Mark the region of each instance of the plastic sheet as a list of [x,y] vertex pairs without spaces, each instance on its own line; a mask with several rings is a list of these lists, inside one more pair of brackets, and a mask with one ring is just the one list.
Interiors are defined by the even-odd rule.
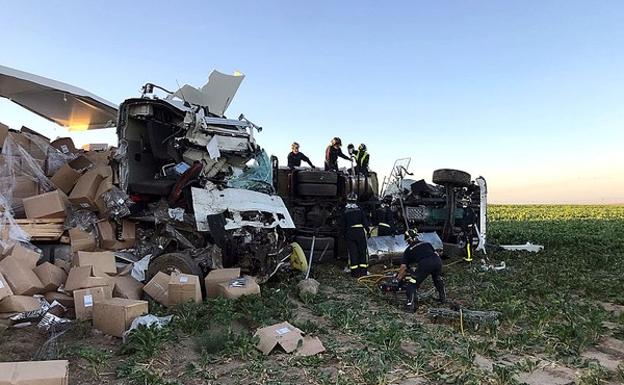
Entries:
[[148,315],[141,316],[134,319],[129,329],[122,334],[124,343],[127,337],[133,330],[137,328],[141,325],[148,327],[153,327],[159,329],[169,324],[174,317],[171,315],[162,317],[158,317],[150,314],[146,314]]
[[96,214],[92,211],[85,209],[79,208],[74,206],[70,206],[69,208],[67,217],[65,223],[65,229],[77,228],[76,227],[83,231],[88,232],[92,232],[96,229],[96,224],[99,220]]
[[0,193],[0,211],[1,209],[0,218],[0,246],[5,249],[18,242],[22,242],[26,243],[30,241],[30,235],[23,230],[16,222],[13,217],[8,202],[2,193]]
[[227,187],[236,188],[251,190],[269,194],[274,192],[273,185],[273,169],[269,157],[263,149],[260,154],[255,159],[254,163],[247,167],[239,176],[231,178],[227,182]]
[[133,203],[130,199],[128,195],[116,186],[112,186],[112,188],[101,195],[102,199],[106,208],[106,214],[110,217],[114,219],[118,219],[123,218],[129,216],[131,212],[130,207]]

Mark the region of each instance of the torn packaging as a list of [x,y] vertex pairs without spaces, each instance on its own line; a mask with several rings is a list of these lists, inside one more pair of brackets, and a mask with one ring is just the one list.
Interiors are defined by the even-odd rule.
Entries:
[[205,281],[206,297],[209,298],[214,298],[218,297],[219,293],[218,285],[224,282],[228,282],[233,279],[240,278],[240,268],[229,268],[227,269],[216,269],[209,272],[204,281]]
[[0,385],[66,385],[69,383],[68,376],[68,361],[64,360],[55,360],[53,361],[36,361],[14,362],[6,362],[0,363]]
[[28,219],[53,218],[66,218],[66,208],[67,196],[60,190],[54,190],[54,191],[23,199],[24,210]]
[[54,291],[44,293],[44,298],[50,303],[56,301],[66,308],[74,308],[74,298],[67,294],[55,291]]
[[69,194],[77,182],[81,175],[81,173],[73,168],[67,164],[62,165],[57,172],[51,177],[51,181],[58,189],[62,190],[65,194]]
[[9,296],[13,295],[13,293],[8,283],[2,274],[1,272],[0,275],[0,301],[5,298]]
[[101,287],[96,287],[78,290],[73,291],[76,319],[83,320],[92,319],[93,309],[95,304],[112,298],[112,293],[110,287],[106,286]]
[[245,276],[246,277],[231,280],[227,282],[223,282],[218,284],[218,290],[219,296],[230,299],[236,299],[246,295],[260,295],[260,287],[257,283],[254,278],[249,276]]
[[191,301],[197,303],[201,303],[202,297],[200,282],[198,276],[185,274],[174,274],[170,278],[168,286],[168,297],[169,305],[173,305],[182,304]]
[[43,291],[43,285],[35,273],[31,270],[30,266],[19,260],[13,256],[9,256],[0,261],[0,270],[15,295],[32,295]]
[[109,191],[113,188],[113,177],[108,177],[103,180],[98,187],[96,194],[96,205],[100,213],[106,213],[107,209],[105,202],[103,198],[103,194]]
[[114,253],[109,251],[99,252],[78,251],[74,257],[74,266],[79,267],[89,266],[93,266],[105,273],[113,274],[117,274],[117,270]]
[[74,253],[78,251],[94,251],[96,248],[96,241],[94,236],[90,233],[83,231],[77,227],[69,230],[69,234],[71,247],[71,252]]
[[130,275],[121,275],[113,277],[115,285],[114,291],[113,293],[114,297],[122,298],[127,299],[137,300],[141,299],[141,297],[144,285],[140,282],[135,279]]
[[169,306],[169,299],[168,290],[170,277],[167,273],[159,272],[143,287],[143,291],[147,294],[153,299],[164,306]]
[[69,196],[69,201],[83,208],[94,210],[98,210],[95,203],[96,199],[96,193],[99,186],[103,179],[101,175],[94,171],[89,171],[79,178]]
[[95,328],[105,333],[113,336],[122,337],[124,332],[129,328],[135,318],[148,313],[148,302],[118,298],[111,299],[96,303],[93,310],[93,323]]
[[60,286],[64,285],[67,279],[67,274],[60,268],[48,262],[44,262],[44,263],[34,268],[33,271],[37,276],[43,284],[43,291],[46,292],[57,290]]
[[122,240],[118,240],[116,236],[117,230],[111,221],[102,221],[97,223],[98,230],[100,235],[100,243],[103,248],[111,250],[120,250],[133,247],[136,240],[136,223],[127,220],[123,220],[121,226],[121,236]]
[[103,286],[109,286],[113,290],[114,283],[108,275],[96,267],[94,266],[86,266],[82,267],[73,267],[70,271],[65,286],[65,291],[70,292],[80,289]]
[[303,342],[303,332],[299,329],[286,322],[284,322],[256,330],[255,336],[258,336],[259,340],[256,346],[264,355],[268,355],[278,344],[286,353],[290,353],[296,350]]

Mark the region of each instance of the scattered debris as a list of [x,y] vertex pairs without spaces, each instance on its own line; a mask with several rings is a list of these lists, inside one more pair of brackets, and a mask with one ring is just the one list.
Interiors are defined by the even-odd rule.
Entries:
[[544,250],[544,246],[540,245],[533,245],[532,243],[528,242],[526,244],[522,245],[501,245],[500,247],[505,250],[512,251],[519,251],[538,252]]
[[319,282],[312,278],[308,278],[303,280],[299,282],[297,286],[299,291],[299,296],[301,297],[310,295],[313,296],[317,295],[320,286]]
[[254,336],[259,338],[256,348],[266,355],[270,354],[277,346],[281,347],[286,353],[291,353],[297,351],[296,355],[308,356],[317,354],[326,351],[319,339],[314,337],[304,337],[302,331],[287,322],[283,322],[274,325],[258,329]]

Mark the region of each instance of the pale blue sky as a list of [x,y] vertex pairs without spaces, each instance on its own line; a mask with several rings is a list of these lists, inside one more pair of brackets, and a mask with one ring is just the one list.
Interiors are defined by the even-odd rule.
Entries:
[[[488,178],[492,200],[500,202],[624,202],[624,159],[621,148],[624,138],[624,1],[455,1],[355,2],[217,1],[185,2],[185,6],[162,1],[100,2],[50,1],[0,1],[0,64],[77,85],[116,103],[139,95],[140,86],[149,81],[173,89],[179,82],[202,86],[212,68],[228,73],[239,70],[247,76],[228,112],[233,118],[241,112],[265,128],[257,140],[283,161],[294,139],[318,166],[322,164],[323,150],[332,136],[341,136],[344,142],[367,143],[373,168],[385,175],[396,157],[412,156],[414,173],[429,180],[433,168],[456,167]],[[52,125],[3,101],[0,105],[0,120],[18,128],[23,122],[48,131]]]

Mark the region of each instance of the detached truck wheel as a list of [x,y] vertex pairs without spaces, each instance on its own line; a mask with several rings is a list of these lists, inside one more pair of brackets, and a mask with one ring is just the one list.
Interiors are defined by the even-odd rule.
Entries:
[[443,185],[449,185],[460,186],[465,187],[470,185],[471,179],[470,174],[463,171],[451,169],[438,169],[433,172],[432,180],[434,184]]
[[156,275],[160,271],[169,274],[175,272],[199,276],[201,282],[203,279],[203,272],[197,263],[188,255],[180,253],[167,253],[159,256],[150,261],[148,269],[148,279],[150,279]]

